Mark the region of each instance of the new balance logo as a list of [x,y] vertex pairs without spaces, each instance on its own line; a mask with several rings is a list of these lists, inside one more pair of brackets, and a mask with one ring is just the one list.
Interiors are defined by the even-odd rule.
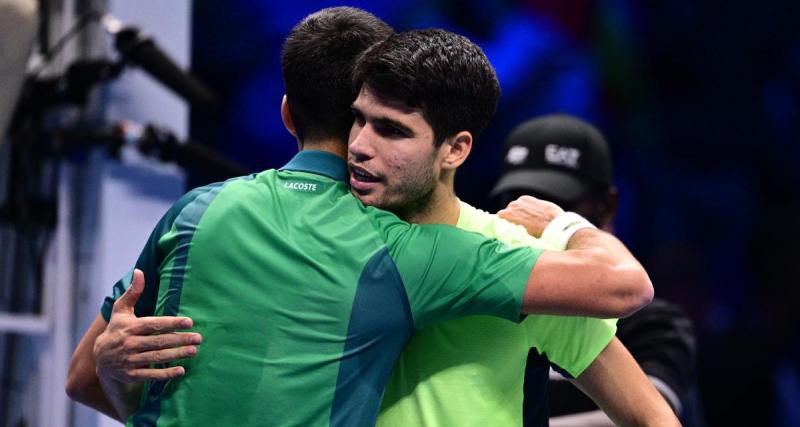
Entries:
[[506,157],[506,161],[511,164],[516,165],[523,163],[526,160],[529,153],[529,148],[522,146],[514,146],[509,149]]

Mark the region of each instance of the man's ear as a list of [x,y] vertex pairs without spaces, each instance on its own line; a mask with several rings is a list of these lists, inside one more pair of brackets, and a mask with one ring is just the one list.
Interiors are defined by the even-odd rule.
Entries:
[[284,93],[282,100],[280,109],[281,113],[281,117],[284,125],[288,132],[294,136],[297,137],[296,129],[291,114],[286,95]]
[[471,133],[467,131],[462,131],[451,137],[446,139],[443,143],[441,148],[442,152],[442,169],[447,170],[454,170],[463,164],[469,155],[471,151],[473,140]]

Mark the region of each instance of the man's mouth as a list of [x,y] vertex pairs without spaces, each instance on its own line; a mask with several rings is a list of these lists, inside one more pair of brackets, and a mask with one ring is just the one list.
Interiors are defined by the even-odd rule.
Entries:
[[355,166],[350,166],[350,184],[352,189],[360,192],[364,192],[373,189],[377,182],[381,182],[379,178],[362,168]]

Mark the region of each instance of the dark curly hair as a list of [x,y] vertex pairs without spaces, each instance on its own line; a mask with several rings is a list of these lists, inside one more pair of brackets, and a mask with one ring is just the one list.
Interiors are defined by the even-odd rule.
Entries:
[[356,90],[366,85],[380,99],[390,102],[398,102],[414,109],[418,109],[434,131],[436,146],[440,145],[446,138],[464,130],[469,131],[475,139],[485,129],[496,110],[500,94],[499,84],[494,70],[480,47],[463,36],[439,29],[426,29],[397,33],[375,45],[361,55],[353,73],[353,80]]

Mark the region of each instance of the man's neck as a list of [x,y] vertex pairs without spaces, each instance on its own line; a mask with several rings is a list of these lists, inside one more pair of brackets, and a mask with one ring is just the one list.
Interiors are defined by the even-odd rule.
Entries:
[[331,153],[343,159],[347,160],[347,145],[346,141],[342,141],[335,139],[325,139],[311,140],[307,139],[300,144],[300,151],[309,150],[317,150]]
[[460,213],[460,203],[454,192],[454,189],[450,186],[440,183],[434,191],[429,202],[425,208],[404,219],[409,222],[420,224],[443,224],[455,226],[458,221]]

